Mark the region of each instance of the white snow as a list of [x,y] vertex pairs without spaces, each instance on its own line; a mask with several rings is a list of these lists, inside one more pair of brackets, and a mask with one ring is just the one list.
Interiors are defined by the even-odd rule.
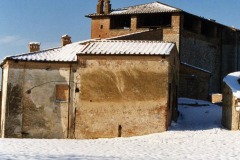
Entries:
[[228,74],[223,80],[231,89],[233,93],[233,94],[236,98],[240,98],[240,82],[239,84],[240,80],[240,72],[235,72]]
[[37,45],[41,45],[41,43],[39,42],[29,42],[29,45],[33,44]]
[[[178,123],[173,123],[170,131],[143,136],[138,137],[106,139],[86,140],[67,140],[21,139],[0,139],[0,159],[46,159],[59,159],[64,160],[64,159],[105,160],[117,160],[121,159],[132,160],[157,160],[161,159],[166,160],[178,160],[182,159],[186,160],[191,159],[196,160],[203,159],[201,160],[230,159],[239,159],[240,141],[240,131],[230,131],[226,130],[221,127],[221,107],[204,101],[198,101],[182,98],[178,102],[185,105],[178,106],[181,113]],[[195,106],[190,106],[192,104]]]

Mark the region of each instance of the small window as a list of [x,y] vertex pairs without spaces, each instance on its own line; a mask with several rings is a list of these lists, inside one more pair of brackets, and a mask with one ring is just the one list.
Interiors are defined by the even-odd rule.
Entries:
[[69,97],[69,86],[66,84],[59,84],[57,85],[56,86],[56,102],[67,102]]
[[103,25],[100,25],[100,29],[103,29]]

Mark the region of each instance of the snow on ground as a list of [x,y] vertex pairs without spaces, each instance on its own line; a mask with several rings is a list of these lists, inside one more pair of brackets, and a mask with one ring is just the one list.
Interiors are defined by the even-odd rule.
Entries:
[[[56,140],[22,139],[0,139],[0,160],[11,159],[46,159],[44,160],[53,159],[65,159],[104,160],[116,160],[120,159],[135,160],[161,159],[168,160],[191,159],[196,160],[215,159],[240,159],[240,131],[230,131],[226,130],[221,127],[221,107],[204,101],[197,101],[180,98],[179,103],[184,105],[179,106],[180,114],[178,123],[173,123],[171,129],[167,132],[137,137],[125,138],[104,139],[90,140]],[[194,106],[189,106],[189,104],[194,104]]]

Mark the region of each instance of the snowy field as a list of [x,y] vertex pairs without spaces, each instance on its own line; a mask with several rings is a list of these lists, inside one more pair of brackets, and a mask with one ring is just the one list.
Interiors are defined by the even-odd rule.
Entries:
[[[138,137],[126,138],[105,139],[89,140],[43,140],[21,139],[0,139],[0,160],[11,159],[42,159],[46,160],[51,159],[57,159],[61,160],[68,159],[79,160],[77,159],[90,160],[116,160],[120,159],[135,160],[161,159],[166,160],[183,160],[191,159],[196,160],[200,159],[204,160],[209,159],[213,160],[222,159],[240,159],[240,131],[230,131],[226,130],[221,127],[221,107],[202,101],[195,101],[187,99],[179,99],[180,104],[179,109],[181,113],[178,123],[173,123],[170,131],[162,133]],[[189,103],[194,104],[194,107],[188,105]]]

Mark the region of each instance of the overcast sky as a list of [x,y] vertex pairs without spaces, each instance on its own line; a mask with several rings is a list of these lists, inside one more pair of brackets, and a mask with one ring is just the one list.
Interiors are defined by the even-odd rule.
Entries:
[[[91,23],[90,19],[85,17],[87,14],[96,12],[96,5],[98,0],[0,0],[0,60],[9,55],[14,55],[28,52],[28,43],[32,41],[41,42],[41,49],[45,49],[60,46],[61,42],[60,37],[65,34],[69,34],[72,38],[72,42],[88,39],[90,38],[90,29]],[[207,18],[215,19],[218,22],[238,28],[240,28],[240,0],[160,0],[160,2],[176,7],[188,12]],[[112,6],[113,9],[152,2],[156,0],[111,0]]]

